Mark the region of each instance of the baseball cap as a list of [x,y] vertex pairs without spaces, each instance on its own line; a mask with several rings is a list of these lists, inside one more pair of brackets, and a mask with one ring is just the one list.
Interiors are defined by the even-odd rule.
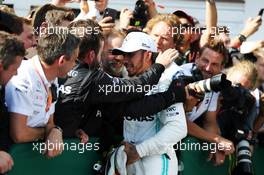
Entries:
[[115,55],[121,55],[125,53],[129,53],[134,52],[140,50],[144,50],[153,52],[157,52],[157,48],[155,43],[153,39],[147,34],[142,32],[130,32],[125,38],[120,48],[115,48],[112,50],[112,54]]
[[173,14],[180,18],[186,18],[191,25],[194,26],[195,26],[195,23],[193,17],[189,16],[188,14],[181,10],[175,10],[177,11],[173,12]]

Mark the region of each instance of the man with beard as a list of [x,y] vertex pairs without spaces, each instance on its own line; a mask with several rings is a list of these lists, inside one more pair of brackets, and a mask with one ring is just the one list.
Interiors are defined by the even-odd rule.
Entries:
[[[73,70],[69,72],[67,78],[63,80],[62,84],[59,89],[60,93],[55,114],[55,123],[63,128],[65,137],[76,137],[76,131],[81,131],[78,129],[83,129],[90,136],[99,136],[100,134],[102,118],[102,111],[106,105],[116,103],[117,107],[114,112],[120,110],[124,110],[123,112],[129,113],[158,112],[174,101],[166,98],[166,101],[160,93],[156,102],[147,103],[147,101],[143,100],[143,104],[153,105],[149,110],[143,109],[139,111],[129,108],[130,104],[129,101],[144,97],[144,94],[148,92],[150,87],[158,82],[161,75],[165,68],[163,65],[168,65],[176,55],[176,51],[171,51],[163,54],[158,57],[155,64],[141,76],[137,78],[129,80],[113,77],[99,69],[99,63],[101,59],[101,54],[103,46],[103,40],[100,28],[98,24],[91,20],[84,21],[80,20],[72,23],[69,27],[72,33],[75,31],[77,36],[81,38],[80,51],[77,64]],[[94,30],[90,33],[81,33],[79,29],[88,27]],[[147,42],[145,47],[153,47],[147,45]],[[161,104],[157,103],[159,98]],[[120,104],[120,102],[128,102],[126,103]],[[142,88],[137,91],[136,88]],[[118,90],[112,88],[120,88]]]
[[110,33],[110,34],[106,36],[105,40],[104,47],[101,60],[101,66],[105,72],[115,77],[122,77],[125,71],[124,60],[123,56],[117,55],[113,55],[112,53],[112,49],[115,48],[120,47],[122,43],[124,38],[124,34],[118,31],[114,30]]
[[[218,103],[218,99],[219,93],[211,92],[205,94],[203,100],[197,105],[193,108],[191,112],[187,113],[187,118],[188,134],[211,143],[215,143],[223,148],[222,150],[217,150],[216,154],[210,154],[210,159],[213,159],[215,164],[218,165],[222,164],[224,162],[225,156],[230,154],[234,151],[234,147],[232,142],[220,136],[220,131],[216,121]],[[217,40],[213,40],[213,41],[201,48],[199,53],[200,57],[196,59],[195,63],[191,63],[185,64],[181,66],[186,72],[182,74],[196,77],[198,76],[204,79],[211,78],[211,77],[220,73],[224,67],[227,56],[227,51],[223,43]],[[198,86],[191,89],[195,89],[199,92],[201,92]]]

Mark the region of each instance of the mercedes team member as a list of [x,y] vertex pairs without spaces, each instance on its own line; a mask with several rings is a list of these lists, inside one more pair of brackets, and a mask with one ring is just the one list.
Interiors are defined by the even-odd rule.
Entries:
[[[131,164],[127,168],[128,175],[136,174],[139,175],[158,175],[165,173],[172,175],[176,175],[178,171],[178,164],[176,154],[172,146],[185,137],[187,133],[187,129],[185,113],[182,102],[173,104],[161,112],[152,115],[144,116],[137,116],[129,115],[125,116],[124,125],[124,130],[125,150],[128,156],[127,164]],[[152,54],[158,50],[153,39],[148,35],[142,32],[131,32],[126,37],[121,47],[113,50],[113,54],[122,55],[129,61],[125,64],[129,76],[139,76],[153,64]],[[150,91],[147,95],[155,94],[167,90],[175,75],[181,68],[173,62],[163,73],[156,87]],[[168,52],[175,49],[167,49],[164,53]],[[150,45],[153,47],[144,47],[147,42],[147,46]],[[135,147],[134,151],[130,152]]]
[[[55,123],[63,129],[65,137],[75,137],[77,129],[84,129],[89,136],[98,136],[98,130],[100,130],[100,125],[102,118],[102,114],[101,110],[105,103],[116,103],[144,97],[144,95],[149,90],[144,88],[145,84],[151,86],[157,83],[166,65],[173,61],[173,59],[176,55],[176,52],[172,52],[165,54],[159,56],[155,64],[141,76],[137,78],[129,80],[125,79],[112,77],[108,74],[99,69],[99,61],[103,46],[103,40],[99,25],[95,22],[91,20],[81,20],[74,22],[70,25],[70,29],[73,30],[84,27],[88,28],[97,29],[88,34],[76,33],[79,38],[81,38],[80,51],[78,58],[79,60],[76,66],[69,74],[64,83],[64,85],[60,86],[60,93],[55,112]],[[142,88],[141,91],[127,90],[117,92],[113,90],[106,93],[106,87],[117,87]],[[145,47],[149,47],[147,44]]]

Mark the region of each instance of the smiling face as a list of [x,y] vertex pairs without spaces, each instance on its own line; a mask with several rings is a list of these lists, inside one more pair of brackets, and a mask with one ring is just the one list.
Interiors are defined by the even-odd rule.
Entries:
[[126,69],[127,69],[129,77],[130,76],[134,76],[141,73],[142,71],[143,73],[144,58],[143,60],[144,52],[141,50],[138,51],[130,53],[126,53],[124,56]]
[[131,53],[125,53],[124,56],[124,65],[125,65],[128,72],[128,74],[130,77],[133,76],[137,76],[141,74],[149,68],[152,64],[151,55],[151,51],[139,50]]
[[201,71],[204,78],[210,78],[215,75],[219,74],[222,70],[224,66],[223,63],[223,55],[211,49],[207,48],[205,48],[202,53],[201,55],[196,61],[197,68]]
[[113,48],[117,48],[121,47],[123,41],[123,37],[109,37],[111,38],[107,38],[107,40],[105,43],[102,56],[102,65],[104,70],[108,73],[113,76],[120,76],[124,67],[124,57],[121,55],[113,55],[111,51]]

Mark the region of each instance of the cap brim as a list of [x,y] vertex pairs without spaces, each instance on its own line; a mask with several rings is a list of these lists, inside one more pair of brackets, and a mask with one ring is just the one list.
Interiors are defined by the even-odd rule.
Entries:
[[173,12],[174,16],[175,14],[176,16],[182,18],[180,17],[185,18],[187,19],[190,24],[191,22],[191,25],[195,26],[195,24],[193,18],[194,17],[192,17],[185,12],[181,10],[177,10]]
[[135,52],[141,49],[125,49],[121,47],[122,48],[116,48],[112,50],[112,54],[115,55],[123,55],[127,53]]
[[127,52],[122,51],[124,50],[118,49],[113,49],[112,52],[113,55],[123,55]]

